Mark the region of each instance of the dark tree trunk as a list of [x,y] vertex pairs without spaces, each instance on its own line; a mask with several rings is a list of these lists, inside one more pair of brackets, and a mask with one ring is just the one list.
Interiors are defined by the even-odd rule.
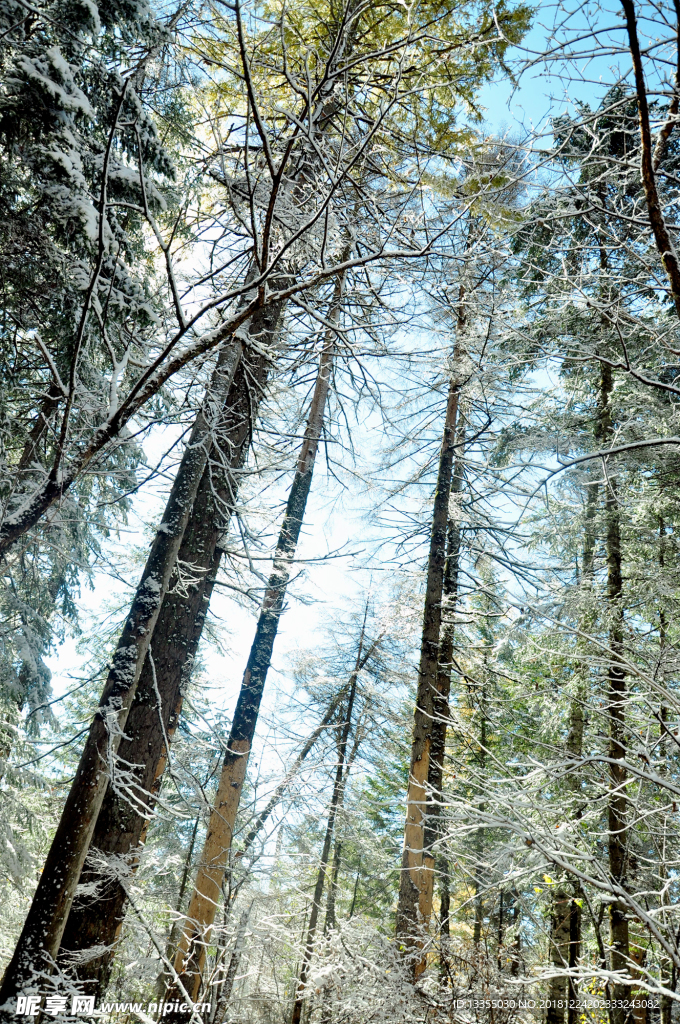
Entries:
[[441,856],[438,860],[438,872],[440,903],[440,981],[442,985],[447,985],[451,976],[450,945],[450,867],[447,858]]
[[[459,521],[454,518],[449,518],[447,529],[447,548],[445,569],[442,590],[442,616],[437,679],[437,691],[434,698],[430,761],[428,770],[426,815],[424,831],[423,863],[427,870],[424,878],[420,906],[422,923],[425,928],[431,917],[434,893],[435,871],[435,857],[434,850],[439,831],[439,821],[442,799],[444,765],[449,709],[449,700],[454,654],[455,624],[454,620],[458,586],[461,535]],[[462,447],[464,443],[464,428],[460,428],[458,439],[458,453],[454,469],[450,498],[455,502],[459,499],[464,479],[464,468]]]
[[[668,227],[665,221],[657,187],[655,172],[663,154],[663,134],[659,139],[659,148],[656,153],[653,145],[649,106],[645,81],[642,55],[639,42],[634,0],[621,0],[623,9],[633,67],[638,105],[640,129],[641,174],[649,221],[657,250],[668,279],[676,313],[680,317],[680,265]],[[674,125],[674,120],[669,118],[666,139]],[[680,19],[680,14],[676,4],[676,16]]]
[[[605,489],[605,510],[610,662],[608,670],[607,711],[609,724],[610,792],[608,802],[608,852],[610,877],[614,886],[626,889],[627,857],[627,824],[625,723],[626,682],[625,671],[620,660],[623,654],[623,589],[620,520],[615,480],[611,477],[609,468]],[[613,971],[627,972],[629,968],[629,933],[625,902],[615,899],[610,905],[611,966]],[[600,444],[609,443],[613,433],[611,402],[613,379],[611,367],[601,364],[598,429]],[[615,983],[612,987],[612,996],[615,1001],[626,1000],[629,990],[627,986]],[[629,1018],[625,1009],[614,1006],[611,1017],[613,1024],[621,1024]]]
[[[10,1020],[12,1004],[18,993],[25,993],[34,985],[37,971],[48,970],[57,955],[76,888],[111,774],[115,779],[116,762],[132,704],[163,600],[166,594],[205,465],[214,423],[214,398],[209,396],[194,426],[190,440],[186,448],[134,599],[115,652],[98,710],[95,716],[26,920],[12,959],[5,972],[0,993],[0,1019]],[[214,392],[219,395],[227,391],[240,357],[240,344],[225,350],[219,358],[213,382]]]
[[173,923],[166,947],[166,957],[171,960],[174,956],[180,932],[179,916],[183,910],[188,883],[193,863],[193,857],[200,820],[200,816],[195,819],[190,841],[185,858],[181,881],[174,912],[178,915]]
[[331,872],[331,880],[328,895],[325,921],[324,924],[324,936],[336,926],[336,904],[338,885],[339,872],[342,852],[342,842],[336,839]]
[[[580,949],[581,912],[578,902],[578,885],[575,892],[560,888],[553,897],[550,943],[550,956],[554,969],[566,971],[563,975],[550,979],[547,1023],[552,1024],[577,1024],[578,1010],[570,1004],[577,1000],[578,992],[572,977],[567,974],[566,968],[576,968]],[[578,667],[578,683],[571,703],[566,747],[569,754],[577,763],[582,756],[585,719],[584,706],[588,690],[589,670],[586,651],[585,664]],[[598,484],[590,483],[587,489],[581,585],[589,598],[592,585],[595,544],[594,524],[598,493]],[[575,766],[567,780],[570,791],[578,798],[580,787],[580,777]],[[593,624],[593,617],[589,608],[581,623],[584,633],[589,634]]]
[[518,977],[521,965],[521,935],[520,931],[521,909],[518,893],[516,889],[512,889],[512,896],[513,915],[512,916],[514,936],[514,940],[511,953],[511,966],[510,971],[512,976]]
[[180,979],[169,991],[166,1001],[181,1000],[181,984],[194,1000],[200,987],[206,940],[212,926],[221,891],[243,784],[286,591],[311,487],[314,463],[321,433],[331,371],[344,279],[342,275],[338,278],[330,317],[331,325],[326,335],[305,435],[289,496],[270,575],[234,714],[218,789],[199,865],[194,891],[187,915],[187,922],[176,958],[175,969]]
[[567,1009],[568,987],[566,970],[569,965],[570,943],[570,929],[572,900],[570,892],[566,889],[559,889],[552,898],[552,915],[550,937],[550,957],[555,975],[550,979],[546,1020],[546,1024],[563,1024]]
[[[91,840],[92,854],[80,881],[98,886],[98,897],[94,900],[81,900],[71,909],[62,940],[61,963],[77,963],[78,955],[96,946],[113,947],[122,926],[127,900],[124,886],[106,870],[104,862],[108,856],[127,859],[131,872],[136,868],[166,761],[166,746],[177,726],[185,689],[203,628],[221,556],[218,540],[225,532],[238,485],[237,472],[247,453],[260,401],[267,379],[270,361],[262,344],[240,362],[228,392],[225,411],[198,489],[178,557],[181,563],[190,565],[192,574],[204,573],[198,584],[181,586],[176,574],[161,608],[149,657],[145,662],[118,755],[125,767],[130,766],[136,777],[135,791],[127,796],[110,783]],[[111,947],[105,954],[75,966],[76,977],[88,983],[88,991],[100,997],[107,986],[115,950]],[[280,320],[281,308],[264,314],[251,329],[272,335]]]
[[450,382],[438,471],[430,538],[421,649],[413,730],[402,865],[397,913],[396,930],[402,952],[409,961],[415,979],[426,966],[419,954],[423,944],[424,910],[432,889],[434,871],[432,863],[424,863],[426,804],[438,684],[439,651],[442,608],[442,598],[446,561],[448,512],[456,447],[455,443],[460,384],[454,372]]

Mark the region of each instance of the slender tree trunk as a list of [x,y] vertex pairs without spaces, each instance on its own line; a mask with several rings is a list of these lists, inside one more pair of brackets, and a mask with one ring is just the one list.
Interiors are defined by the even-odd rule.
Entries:
[[[658,677],[661,685],[665,687],[665,665],[668,623],[666,611],[662,601],[659,608],[659,668]],[[668,719],[669,710],[665,699],[661,704],[659,711],[660,724],[659,735],[659,752],[661,759],[665,757],[667,731],[665,725]],[[663,517],[659,516],[658,520],[659,526],[659,545],[658,562],[662,581],[664,576],[666,547],[666,527]]]
[[225,978],[220,991],[211,1024],[221,1024],[224,1019],[232,993],[236,975],[245,944],[245,936],[250,908],[240,916],[233,948]]
[[[344,279],[342,275],[337,280],[330,320],[331,326],[326,335],[306,430],[274,557],[273,564],[235,711],[220,780],[187,916],[187,922],[177,954],[175,968],[185,988],[194,1000],[199,990],[206,943],[219,900],[243,783],[256,727],[260,704],[272,655],[287,586],[311,486],[314,462],[321,433],[330,377]],[[166,1001],[179,998],[179,991],[174,984]]]
[[441,856],[438,860],[438,867],[440,902],[440,984],[447,985],[451,976],[450,955],[450,867],[447,857]]
[[[615,480],[610,477],[605,481],[605,509],[610,661],[608,672],[607,711],[609,726],[610,790],[608,802],[608,852],[610,876],[614,886],[626,888],[627,853],[626,846],[627,816],[625,749],[625,713],[626,685],[625,672],[620,661],[623,651],[623,594],[620,522]],[[629,966],[629,931],[625,904],[615,898],[609,909],[612,970],[627,973]],[[601,370],[599,416],[599,438],[601,443],[608,442],[613,433],[613,427],[610,401],[613,388],[612,368],[602,363]],[[612,993],[614,1001],[625,1000],[628,990],[627,986],[614,983]],[[612,1011],[612,1024],[623,1024],[629,1014],[615,1005]]]
[[[323,933],[324,937],[336,927],[336,903],[338,887],[338,882],[343,842],[336,840],[334,846],[334,851],[331,870],[331,878],[328,893]],[[320,1017],[320,1024],[331,1024],[332,1018],[332,1012],[330,1002],[330,993],[328,989],[324,989],[322,1000],[322,1007]]]
[[[184,904],[184,900],[193,859],[193,855],[200,821],[200,817],[196,817],[189,846],[187,850],[180,887],[176,904],[176,911],[177,915],[181,915]],[[173,958],[175,951],[175,947],[178,936],[179,929],[175,927],[179,919],[178,917],[173,924],[167,946],[167,954],[169,958]]]
[[358,676],[360,669],[364,639],[365,618],[357,658],[349,693],[345,720],[338,750],[338,760],[325,837],[317,876],[302,962],[294,1001],[291,1024],[300,1024],[304,1002],[305,990],[312,958],[316,931],[334,831],[336,816],[342,805],[347,778],[345,771],[345,761],[348,741],[351,725]]
[[320,723],[309,736],[286,775],[276,788],[270,799],[258,816],[247,834],[243,844],[244,853],[250,848],[272,811],[276,807],[282,796],[300,769],[306,757],[323,732],[329,725],[346,691],[343,687],[332,699]]
[[361,863],[359,863],[354,887],[352,900],[348,914],[347,920],[351,920],[355,912],[361,873]]
[[[109,784],[92,838],[90,859],[81,881],[97,885],[97,898],[78,900],[70,912],[62,940],[61,963],[72,963],[79,980],[89,981],[88,990],[100,997],[107,984],[127,902],[125,885],[118,877],[121,858],[127,860],[131,871],[136,869],[167,758],[167,745],[176,730],[185,690],[206,617],[221,556],[219,541],[226,529],[238,486],[238,470],[246,455],[271,362],[266,348],[262,343],[242,359],[236,370],[207,465],[204,470],[179,553],[179,566],[189,566],[196,582],[184,585],[176,573],[159,613],[154,640],[145,663],[118,754],[122,765],[135,775],[135,787]],[[279,307],[253,325],[258,335],[274,333],[282,315]],[[97,946],[111,947],[103,955],[78,963],[78,954]],[[116,858],[117,873],[106,871],[106,858]]]
[[227,392],[240,358],[239,343],[220,354],[212,384],[217,400],[210,394],[195,423],[190,440],[186,448],[134,599],[115,652],[98,710],[95,716],[26,920],[12,959],[5,972],[0,993],[0,1019],[10,1020],[16,995],[29,991],[39,971],[48,970],[57,955],[66,921],[111,774],[115,778],[117,756],[150,642],[178,555],[188,520],[205,466],[214,423],[215,405],[221,406],[220,396]]
[[409,962],[415,980],[423,972],[425,964],[420,954],[424,943],[425,911],[431,902],[433,867],[430,857],[424,861],[426,806],[437,689],[443,587],[445,570],[448,514],[456,445],[455,441],[460,385],[456,372],[457,353],[454,353],[454,371],[450,381],[435,495],[430,538],[421,649],[412,740],[403,854],[396,927],[400,950]]
[[[258,815],[246,836],[241,850],[244,855],[252,846],[271,813],[300,769],[307,755],[311,750],[323,731],[328,727],[341,701],[346,693],[346,687],[342,687],[332,699],[320,723],[309,736],[283,780],[279,783],[271,797],[263,809]],[[248,878],[249,873],[245,872],[233,888],[230,898],[231,905],[235,901],[242,886]]]
[[550,957],[554,971],[559,972],[550,979],[546,1020],[546,1024],[563,1024],[567,1008],[568,988],[566,970],[569,966],[571,907],[572,902],[571,895],[567,889],[561,887],[552,897],[552,913],[550,937]]
[[[437,676],[436,693],[433,703],[433,719],[431,729],[430,761],[428,770],[426,814],[424,832],[423,865],[423,887],[420,900],[421,923],[424,930],[428,928],[432,912],[435,876],[435,845],[438,837],[443,785],[444,762],[449,711],[449,699],[453,664],[455,624],[454,618],[458,584],[460,549],[460,524],[455,514],[447,522],[447,549],[442,591],[442,617]],[[462,447],[464,443],[464,427],[458,431],[458,454],[456,459],[451,488],[449,505],[458,501],[463,486],[464,470]],[[416,969],[417,974],[421,973],[425,966],[424,961]]]
[[[659,610],[659,670],[658,674],[661,685],[665,687],[666,669],[667,617],[662,598]],[[659,756],[662,761],[666,759],[666,741],[669,710],[666,700],[662,700],[659,710]],[[662,985],[667,988],[675,988],[675,967],[667,956],[661,956]],[[660,573],[663,579],[666,550],[666,527],[663,517],[659,515],[659,551],[658,558]],[[662,995],[660,999],[660,1016],[661,1024],[671,1024],[673,1000],[668,996]],[[660,869],[660,874],[664,882],[668,877],[668,869],[666,863],[666,847],[667,837],[664,836]]]
[[[547,1024],[563,1024],[566,1016],[568,1024],[577,1024],[578,1010],[569,1004],[577,999],[578,993],[571,976],[565,970],[576,968],[580,949],[581,914],[576,895],[567,888],[559,887],[553,897],[550,942],[550,957],[554,969],[565,972],[550,979],[548,997]],[[568,754],[577,762],[582,756],[585,718],[584,713],[589,677],[586,641],[584,663],[578,667],[578,681],[570,707],[569,726],[566,744]],[[591,597],[595,545],[594,524],[598,493],[598,484],[590,483],[587,488],[581,585],[587,597]],[[567,781],[570,791],[577,797],[580,787],[580,777],[574,768]],[[584,632],[589,633],[594,621],[589,608],[581,621]]]
[[331,879],[328,894],[326,914],[323,931],[325,935],[336,926],[336,904],[338,885],[339,872],[343,845],[341,841],[336,840],[334,850],[331,874]]
[[[665,220],[657,187],[655,173],[663,154],[662,135],[658,140],[660,145],[656,152],[652,140],[649,106],[645,81],[642,55],[639,42],[634,0],[621,0],[626,26],[632,60],[637,98],[640,129],[641,176],[649,220],[655,244],[668,279],[676,313],[680,317],[680,264],[671,235]],[[675,2],[676,17],[680,25],[680,4]],[[668,124],[672,131],[673,120]]]
[[[328,890],[327,905],[323,931],[324,937],[336,926],[336,901],[337,897],[339,872],[341,861],[343,842],[337,839],[335,840],[330,883]],[[350,770],[361,742],[361,730],[357,727],[353,749],[347,761],[342,782],[342,791],[340,801],[340,808]],[[331,1009],[328,989],[324,990],[320,1020],[322,1024],[331,1024]]]
[[[476,830],[474,845],[476,857],[475,880],[473,942],[476,949],[480,946],[482,934],[483,916],[484,911],[483,898],[484,881],[483,866],[485,832],[483,827]],[[486,696],[484,687],[481,694],[481,713],[479,762],[480,776],[482,783],[486,764]],[[480,803],[480,811],[484,813],[485,805],[483,799]]]
[[521,936],[520,929],[521,911],[519,895],[516,889],[512,889],[513,914],[512,919],[513,923],[514,939],[511,956],[511,965],[510,972],[513,977],[518,976],[521,964]]

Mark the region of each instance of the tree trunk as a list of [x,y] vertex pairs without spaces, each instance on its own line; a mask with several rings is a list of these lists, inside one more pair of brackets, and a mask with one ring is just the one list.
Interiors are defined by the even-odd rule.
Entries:
[[270,799],[258,816],[247,834],[243,844],[244,853],[250,848],[272,811],[275,807],[301,767],[307,755],[311,750],[323,731],[330,723],[346,690],[343,687],[332,699],[320,723],[309,736],[283,780],[276,788]]
[[515,977],[518,976],[521,964],[521,935],[520,930],[521,910],[518,891],[513,887],[512,894],[513,916],[512,916],[514,936],[514,940],[511,955],[511,963],[510,974]]
[[[206,943],[218,904],[248,761],[287,586],[311,486],[314,463],[322,428],[331,370],[344,278],[341,274],[337,279],[332,309],[329,318],[331,325],[326,335],[306,430],[274,557],[273,564],[235,711],[219,784],[187,916],[187,922],[177,954],[175,968],[191,998],[195,1000],[200,984]],[[166,1001],[172,1001],[181,995],[174,984]]]
[[212,1024],[221,1024],[225,1016],[233,989],[235,979],[245,943],[245,934],[250,911],[250,907],[240,917],[233,948],[225,978],[222,984],[212,1020]]
[[[448,519],[446,562],[442,590],[442,617],[437,676],[437,690],[433,703],[433,719],[431,729],[430,761],[428,770],[426,814],[424,832],[423,865],[423,888],[420,901],[421,922],[423,929],[428,929],[432,911],[435,876],[435,844],[438,837],[443,785],[444,762],[449,711],[449,699],[453,664],[455,624],[454,618],[458,584],[460,549],[460,524],[456,517]],[[464,443],[464,426],[458,432],[458,450],[450,493],[450,501],[457,502],[463,486],[464,470],[462,447]],[[424,961],[415,969],[418,975],[425,967]]]
[[351,920],[355,912],[360,880],[361,874],[361,861],[359,864],[355,881],[352,900],[348,914],[347,920]]
[[572,897],[567,889],[559,889],[552,898],[552,913],[550,939],[550,957],[555,975],[550,978],[546,1019],[546,1024],[563,1024],[567,1008],[568,986],[566,971],[569,965],[571,936],[570,931]]
[[115,652],[98,710],[91,725],[88,737],[30,908],[12,959],[5,972],[0,993],[0,1019],[10,1020],[16,995],[28,992],[35,983],[37,972],[49,969],[57,955],[66,921],[110,777],[115,779],[117,758],[131,706],[161,608],[177,559],[187,523],[205,466],[214,423],[215,405],[221,405],[220,398],[228,389],[239,361],[241,345],[237,344],[222,351],[211,383],[217,399],[209,395],[196,421],[186,448],[134,599]]
[[[120,761],[135,774],[134,791],[109,784],[92,839],[92,853],[81,880],[97,886],[97,898],[79,900],[71,910],[62,941],[61,963],[73,963],[77,977],[90,983],[87,990],[101,997],[109,980],[115,948],[91,959],[76,955],[98,946],[113,947],[120,933],[127,903],[125,885],[106,868],[106,858],[126,859],[131,872],[136,869],[167,758],[167,746],[177,726],[184,693],[203,628],[221,556],[219,539],[224,534],[238,485],[234,476],[246,455],[271,362],[263,345],[241,361],[234,377],[210,459],[205,468],[179,554],[180,564],[190,565],[192,574],[201,576],[198,583],[183,586],[177,576],[164,601],[158,619],[153,646],[145,663],[119,752]],[[280,310],[270,311],[269,327],[273,330],[280,320]]]
[[[666,669],[667,617],[662,597],[659,610],[659,670],[658,675],[661,685],[665,687]],[[664,762],[666,758],[666,739],[668,731],[666,725],[669,715],[669,708],[666,701],[662,700],[659,710],[659,758]],[[662,955],[660,959],[661,965],[661,981],[665,988],[675,988],[675,966],[667,956]],[[659,546],[658,561],[663,585],[663,575],[665,566],[666,544],[666,527],[663,517],[659,515]],[[661,1024],[671,1024],[673,1000],[668,996],[663,994],[659,999]],[[662,861],[659,871],[661,877],[665,882],[668,877],[668,866]]]
[[452,974],[450,956],[450,867],[447,858],[443,856],[438,859],[438,868],[440,903],[440,981],[441,985],[447,985]]
[[[425,965],[420,953],[424,941],[425,911],[431,900],[433,866],[429,857],[424,863],[426,803],[437,690],[443,585],[446,561],[448,512],[456,445],[455,440],[460,386],[455,369],[450,382],[438,471],[430,539],[421,649],[413,730],[402,865],[397,913],[397,934],[400,949],[408,961],[415,980],[422,972]],[[454,369],[458,357],[454,352]]]
[[175,910],[177,916],[173,922],[166,946],[166,956],[170,960],[174,957],[180,930],[179,926],[180,916],[183,910],[185,896],[193,861],[193,855],[200,822],[200,815],[195,820],[189,845],[186,856],[178,895]]
[[304,995],[313,953],[315,936],[334,831],[335,822],[338,811],[342,806],[347,778],[344,770],[348,739],[351,727],[357,680],[361,664],[362,650],[365,637],[365,619],[349,693],[345,719],[338,749],[338,760],[325,837],[317,876],[302,962],[294,1001],[291,1024],[300,1024],[304,1002]]
[[[577,1024],[578,1010],[570,1005],[579,995],[573,980],[566,972],[566,968],[576,968],[580,952],[580,938],[581,916],[577,893],[561,888],[554,894],[551,920],[550,953],[553,968],[565,970],[564,975],[551,977],[549,985],[547,1024],[563,1024],[566,1015],[567,1024]],[[588,688],[588,662],[586,657],[585,664],[578,667],[578,684],[571,703],[566,747],[569,755],[577,762],[582,756],[585,719],[584,709]],[[592,586],[595,544],[594,523],[598,493],[598,484],[587,484],[587,491],[581,585],[590,593]],[[578,794],[580,786],[579,778],[574,769],[568,777],[567,783],[572,794]],[[589,609],[581,622],[584,632],[588,635],[593,624],[593,617]]]
[[[610,664],[608,670],[607,713],[609,724],[610,791],[608,802],[608,852],[610,877],[614,885],[625,889],[627,861],[626,839],[627,821],[626,809],[625,724],[626,683],[624,670],[620,662],[623,651],[623,595],[620,523],[615,481],[609,477],[605,484],[606,551],[607,561],[607,600],[609,619]],[[629,932],[625,903],[615,899],[610,905],[611,970],[627,973],[629,966]],[[610,398],[613,387],[612,368],[602,363],[601,370],[599,420],[599,443],[609,442],[613,432]],[[627,986],[615,983],[611,988],[614,1001],[626,1000],[629,990]],[[623,1024],[629,1014],[623,1009],[614,1005],[612,1012],[612,1024]]]
[[[483,827],[476,830],[474,845],[476,855],[473,940],[474,945],[477,950],[481,943],[484,908],[483,899],[484,882],[483,869],[484,846],[485,834]],[[480,707],[481,713],[479,762],[480,780],[483,780],[486,763],[486,695],[484,686],[481,693]],[[479,809],[483,813],[485,809],[485,804],[482,798]]]
[[[632,60],[637,98],[640,128],[641,156],[641,175],[650,226],[652,230],[654,241],[669,282],[671,295],[677,315],[680,316],[680,263],[663,212],[656,182],[655,169],[655,155],[661,158],[661,152],[655,153],[652,141],[649,106],[638,34],[634,0],[621,0],[623,9]],[[676,17],[679,10],[676,4]]]
[[338,881],[343,842],[336,840],[335,845],[331,873],[331,880],[328,895],[325,921],[323,931],[325,936],[332,929],[336,927],[336,902],[338,886]]
[[[666,671],[665,667],[668,623],[666,611],[662,599],[659,609],[659,663],[658,678],[661,685],[665,686]],[[667,701],[663,700],[659,709],[659,755],[662,760],[666,757],[666,738],[667,730],[665,724],[668,720],[669,710]],[[666,547],[666,527],[663,517],[659,516],[658,520],[659,526],[659,546],[658,561],[662,583],[664,574]]]

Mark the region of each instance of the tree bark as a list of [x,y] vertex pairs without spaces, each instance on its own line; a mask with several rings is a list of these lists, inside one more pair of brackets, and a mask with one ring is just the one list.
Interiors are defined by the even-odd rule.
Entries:
[[[626,889],[627,847],[625,718],[626,676],[621,660],[623,653],[623,589],[620,520],[615,480],[611,478],[605,463],[604,505],[606,534],[605,539],[607,567],[607,609],[609,620],[609,665],[607,675],[606,709],[609,728],[609,794],[607,806],[608,833],[607,838],[609,873],[613,886]],[[615,897],[609,907],[611,970],[627,974],[630,966],[629,931],[625,904]],[[611,402],[613,379],[611,367],[601,362],[596,435],[599,444],[609,444],[613,433]],[[616,1006],[616,1001],[626,1000],[629,990],[627,986],[615,982],[608,986],[609,997],[614,1001],[610,1013],[611,1024],[623,1024],[629,1018],[626,1009]]]
[[447,857],[441,856],[438,861],[438,868],[440,903],[440,984],[447,985],[452,974],[451,970],[450,947],[450,866]]
[[[79,900],[71,909],[62,940],[61,964],[71,963],[78,979],[88,982],[88,992],[99,997],[106,988],[127,903],[125,885],[105,867],[106,857],[126,861],[131,872],[136,868],[166,762],[167,746],[177,726],[185,690],[205,620],[221,556],[218,540],[225,532],[238,487],[237,471],[245,458],[271,362],[261,336],[272,336],[278,326],[282,310],[280,306],[257,318],[250,327],[254,338],[260,341],[252,353],[241,360],[233,378],[208,462],[205,467],[177,559],[199,577],[198,583],[182,587],[176,572],[160,610],[152,649],[145,662],[118,753],[120,761],[134,777],[134,787],[109,784],[91,841],[92,854],[80,880],[97,886],[97,898]],[[111,947],[100,956],[89,959],[81,954],[96,947]]]
[[420,954],[423,946],[424,914],[432,884],[433,867],[429,858],[424,863],[425,829],[427,789],[435,715],[444,575],[445,571],[448,512],[456,446],[455,442],[460,386],[455,369],[458,356],[454,352],[454,370],[450,382],[439,463],[431,529],[417,694],[413,728],[402,865],[397,913],[396,930],[400,948],[416,980],[424,969],[424,962]]
[[517,977],[519,974],[521,963],[521,935],[520,930],[521,910],[518,891],[513,887],[512,894],[512,898],[513,914],[512,919],[513,923],[514,939],[511,955],[511,963],[510,972],[512,976]]
[[[250,752],[287,586],[311,486],[314,463],[322,428],[336,338],[344,278],[341,274],[337,280],[332,309],[329,318],[331,325],[326,334],[306,430],[274,557],[272,572],[269,579],[235,710],[220,780],[200,861],[185,928],[176,957],[175,968],[183,985],[194,1000],[199,990],[207,940],[218,904]],[[179,999],[179,991],[174,984],[166,1001]]]
[[[477,950],[481,943],[484,912],[483,894],[484,886],[483,866],[485,831],[483,827],[476,829],[474,844],[476,859],[474,887],[475,885],[473,940],[474,945]],[[481,715],[479,749],[479,776],[483,783],[486,761],[486,746],[487,742],[486,727],[486,667],[484,673],[484,683],[480,696],[480,709]],[[482,813],[486,810],[483,798],[479,806]]]
[[[456,518],[449,518],[447,528],[447,548],[445,569],[442,590],[442,620],[437,675],[436,693],[433,703],[432,734],[427,784],[427,796],[423,854],[424,882],[420,903],[423,930],[428,928],[432,912],[435,876],[435,860],[434,847],[438,837],[443,785],[444,762],[449,711],[449,699],[453,664],[455,623],[454,618],[458,584],[460,549],[460,524]],[[463,486],[464,470],[462,447],[464,443],[464,427],[458,431],[458,448],[450,494],[450,501],[457,502]],[[426,967],[423,962],[419,974]]]
[[[215,413],[213,396],[209,395],[196,421],[186,448],[134,599],[115,652],[98,710],[91,725],[88,737],[30,908],[13,956],[5,972],[0,993],[0,1020],[12,1019],[16,995],[33,990],[40,971],[48,970],[57,955],[66,921],[111,774],[115,778],[117,756],[150,642],[180,549],[185,530],[206,462]],[[219,395],[227,391],[240,357],[239,343],[222,351],[213,380],[213,389]]]
[[[549,984],[547,1024],[563,1024],[566,1015],[567,1024],[577,1024],[578,1011],[569,1004],[577,999],[578,991],[566,969],[576,967],[580,950],[581,911],[577,902],[578,888],[575,894],[566,888],[561,887],[554,893],[551,920],[550,957],[554,969],[564,971],[562,975],[552,977]],[[576,763],[582,756],[585,719],[584,710],[588,684],[588,662],[578,667],[578,684],[570,705],[569,726],[566,744],[567,752]],[[594,523],[598,493],[598,484],[589,482],[587,489],[581,583],[582,588],[590,593],[592,586],[595,546]],[[579,777],[572,772],[566,782],[572,794],[577,794],[580,786]],[[593,624],[593,617],[589,609],[580,623],[584,631],[589,634]]]
[[245,934],[250,911],[250,907],[240,917],[233,948],[225,978],[220,990],[211,1024],[222,1024],[226,1013],[233,989],[235,979],[245,943]]
[[[618,887],[626,888],[627,858],[627,822],[625,724],[626,676],[620,660],[623,653],[623,593],[620,521],[615,481],[610,478],[605,485],[606,549],[607,561],[607,598],[610,623],[609,627],[610,661],[608,672],[607,710],[609,725],[610,790],[608,802],[608,855],[611,880]],[[611,964],[613,970],[627,973],[629,966],[629,931],[625,904],[616,900],[610,904]],[[611,368],[601,364],[600,413],[601,436],[607,439],[613,432],[610,399],[613,383]],[[629,990],[625,985],[613,983],[613,997],[615,1001],[626,999]],[[623,1024],[628,1015],[624,1009],[615,1006],[612,1013],[612,1024]]]
[[338,761],[326,830],[310,914],[304,951],[296,991],[291,1020],[291,1024],[300,1024],[304,1002],[305,990],[312,958],[316,931],[334,831],[336,816],[343,802],[347,778],[345,771],[345,761],[349,734],[351,729],[353,709],[356,693],[357,680],[361,665],[362,651],[365,639],[365,618],[364,620],[357,658],[351,681],[347,704],[345,720],[338,747]]
[[[428,826],[433,832],[438,830],[443,788],[443,774],[448,720],[450,712],[448,701],[450,692],[453,664],[455,629],[455,607],[458,594],[458,583],[461,533],[459,521],[449,518],[447,533],[447,560],[443,585],[444,621],[440,645],[437,689],[439,694],[435,699],[435,716],[433,726],[432,756],[428,777],[428,789],[432,803],[428,813]],[[439,860],[440,918],[440,976],[443,983],[448,981],[450,973],[450,909],[449,862],[443,855]],[[463,451],[459,451],[456,461],[451,491],[452,497],[460,495],[464,479]],[[426,837],[425,848],[431,852],[436,836],[432,834]],[[464,427],[459,432],[461,444],[464,440]],[[434,870],[431,877],[434,885]]]
[[[664,218],[656,183],[655,168],[655,154],[652,142],[649,107],[638,35],[634,0],[621,0],[624,14],[633,66],[638,105],[641,141],[641,174],[650,224],[656,247],[667,275],[676,312],[680,317],[680,263]],[[676,4],[676,15],[680,23],[680,12]]]
[[552,912],[550,938],[550,957],[555,975],[550,978],[546,1019],[546,1024],[563,1024],[567,1008],[568,986],[566,970],[569,965],[571,936],[570,931],[572,898],[568,889],[560,888],[552,897]]
[[323,932],[325,936],[332,929],[336,927],[336,904],[338,885],[339,872],[343,845],[341,841],[336,840],[334,850],[331,873],[331,880],[328,893],[326,913]]

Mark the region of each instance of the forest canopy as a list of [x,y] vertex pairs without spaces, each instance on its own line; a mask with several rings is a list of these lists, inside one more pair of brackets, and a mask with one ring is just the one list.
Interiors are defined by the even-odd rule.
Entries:
[[680,454],[680,2],[534,3],[510,0],[0,0],[0,892],[0,1019],[206,1024],[672,1024],[680,1014]]

